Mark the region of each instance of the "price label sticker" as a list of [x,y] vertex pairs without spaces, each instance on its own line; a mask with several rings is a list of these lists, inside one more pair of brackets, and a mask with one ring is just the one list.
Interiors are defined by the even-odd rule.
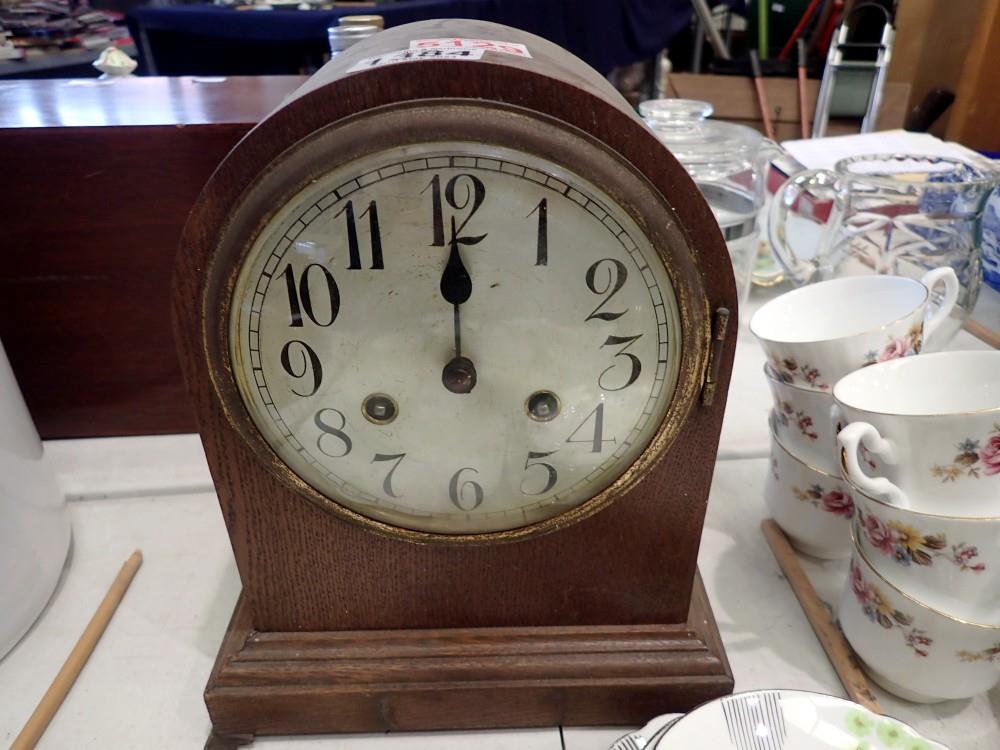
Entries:
[[433,39],[419,39],[410,41],[410,49],[442,49],[446,50],[463,49],[490,51],[513,55],[519,57],[528,58],[532,57],[525,45],[516,43],[493,40],[458,38],[437,38]]
[[480,60],[486,50],[465,48],[453,49],[440,49],[436,48],[424,49],[411,49],[397,50],[379,55],[362,59],[349,68],[347,72],[355,72],[388,65],[432,59]]

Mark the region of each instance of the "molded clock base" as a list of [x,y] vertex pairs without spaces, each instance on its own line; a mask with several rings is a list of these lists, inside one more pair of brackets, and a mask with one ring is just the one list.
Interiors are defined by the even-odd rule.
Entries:
[[639,725],[658,713],[686,711],[705,701],[732,692],[733,679],[700,576],[695,579],[688,622],[677,624],[276,633],[255,632],[249,620],[249,608],[242,595],[237,604],[206,689],[205,700],[215,729],[208,747],[233,747],[260,735],[347,732],[370,732],[570,725]]

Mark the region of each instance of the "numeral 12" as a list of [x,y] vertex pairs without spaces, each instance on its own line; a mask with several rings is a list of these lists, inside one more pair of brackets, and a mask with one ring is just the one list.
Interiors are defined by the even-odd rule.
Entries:
[[449,240],[465,245],[473,245],[482,241],[488,235],[468,236],[460,236],[463,229],[482,204],[486,194],[485,184],[474,175],[464,173],[452,177],[446,184],[442,192],[440,176],[435,174],[421,193],[431,190],[432,212],[432,239],[431,246],[443,247],[446,243],[442,197],[443,191],[445,203],[455,211],[462,211],[468,208],[468,214],[458,223],[455,235]]

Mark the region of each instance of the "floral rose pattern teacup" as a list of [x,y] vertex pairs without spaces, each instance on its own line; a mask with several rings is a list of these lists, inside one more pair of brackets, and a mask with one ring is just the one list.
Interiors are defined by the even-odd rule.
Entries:
[[854,531],[858,544],[872,566],[881,576],[918,600],[958,618],[977,622],[1000,623],[1000,518],[967,519],[932,515],[895,507],[875,499],[856,488],[852,488],[857,518]]
[[781,381],[787,384],[806,386],[817,390],[828,391],[830,387],[818,369],[807,363],[799,364],[794,356],[780,358],[772,357],[771,364]]
[[855,507],[851,495],[839,487],[825,488],[817,483],[806,488],[792,487],[792,493],[801,501],[808,502],[815,507],[829,513],[842,516],[849,519],[853,516]]
[[884,522],[873,514],[865,514],[860,508],[858,512],[859,524],[865,539],[875,551],[879,552],[901,565],[932,566],[936,559],[946,560],[962,571],[981,573],[986,570],[986,564],[978,560],[979,552],[978,547],[962,542],[950,545],[945,534],[922,534],[913,527],[898,521]]
[[899,358],[918,354],[922,347],[922,323],[912,326],[905,335],[898,337],[890,337],[888,343],[879,350],[871,350],[866,354],[864,366],[866,366]]
[[933,702],[971,697],[990,690],[1000,681],[1000,625],[982,625],[958,619],[928,606],[902,590],[876,571],[862,549],[855,544],[849,570],[849,575],[839,603],[838,618],[845,636],[876,683],[905,699],[920,702]]
[[839,455],[832,419],[833,398],[832,394],[791,384],[769,365],[765,365],[764,374],[772,395],[773,405],[772,429],[787,450],[798,459],[822,471],[839,475]]
[[[1000,516],[1000,351],[950,351],[887,361],[858,370],[840,379],[833,388],[838,430],[837,439],[842,451],[844,475],[864,492],[898,506],[940,516],[985,517]],[[869,465],[873,455],[877,466]]]
[[858,564],[852,559],[849,575],[850,586],[865,616],[872,622],[888,630],[899,629],[905,645],[920,657],[927,657],[934,640],[923,630],[913,626],[913,616],[896,609],[877,586],[866,580]]
[[765,487],[765,504],[770,515],[786,534],[793,547],[812,556],[827,559],[846,557],[849,552],[851,520],[854,514],[854,503],[850,493],[842,479],[813,467],[791,454],[772,431],[771,459]]
[[[959,292],[959,279],[949,266],[928,271],[920,281],[895,275],[849,276],[813,283],[785,293],[767,302],[756,311],[749,323],[750,330],[765,351],[767,360],[783,382],[827,393],[842,376],[868,365],[908,357],[931,345],[946,343],[941,324],[948,319]],[[944,287],[939,302],[933,303],[930,289]]]
[[959,479],[970,478],[978,479],[981,475],[990,476],[1000,474],[1000,423],[995,423],[990,433],[983,439],[966,438],[956,445],[957,453],[950,463],[941,465],[937,464],[931,467],[931,474],[943,482],[953,482]]
[[775,405],[775,417],[780,427],[796,429],[800,435],[811,441],[816,441],[821,436],[816,432],[815,419],[787,401],[779,400]]

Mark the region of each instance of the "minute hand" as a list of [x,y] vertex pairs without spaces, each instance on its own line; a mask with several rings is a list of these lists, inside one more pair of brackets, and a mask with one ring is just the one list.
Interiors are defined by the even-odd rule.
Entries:
[[440,290],[443,298],[453,305],[455,355],[445,366],[442,372],[442,382],[449,391],[456,393],[469,393],[475,385],[477,377],[474,365],[471,360],[461,355],[461,329],[460,306],[470,298],[472,289],[472,280],[462,260],[459,245],[454,217],[452,217],[450,251],[448,259],[440,281]]

